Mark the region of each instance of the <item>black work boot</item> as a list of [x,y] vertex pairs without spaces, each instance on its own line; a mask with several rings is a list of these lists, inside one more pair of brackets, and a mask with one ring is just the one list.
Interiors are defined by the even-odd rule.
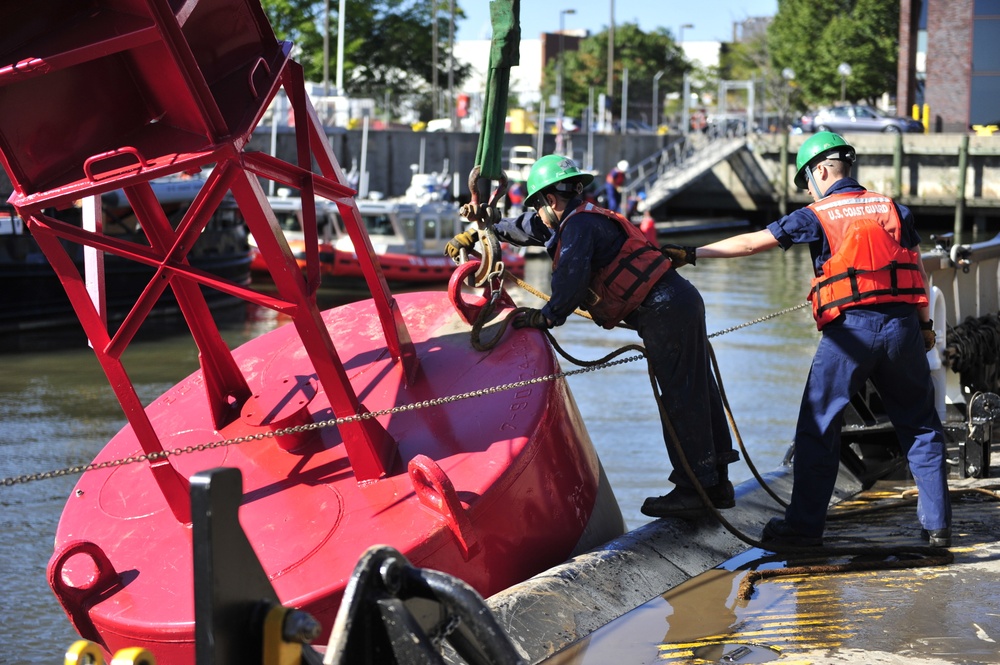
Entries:
[[764,527],[761,538],[761,542],[763,546],[794,547],[817,547],[822,546],[822,535],[816,536],[804,534],[789,526],[785,520],[776,517],[771,519]]
[[735,507],[735,491],[733,485],[729,480],[728,467],[728,463],[724,463],[716,467],[719,481],[716,485],[706,488],[706,492],[712,501],[713,505],[716,509],[726,509]]
[[947,548],[951,546],[951,529],[947,527],[944,528],[931,530],[921,529],[921,538],[926,541],[933,547],[942,547]]
[[[650,497],[645,500],[640,510],[645,515],[652,517],[678,517],[686,519],[692,519],[707,515],[709,511],[696,489],[678,486],[666,495],[658,497]],[[728,480],[704,489],[716,509],[725,509],[735,506],[734,488]]]

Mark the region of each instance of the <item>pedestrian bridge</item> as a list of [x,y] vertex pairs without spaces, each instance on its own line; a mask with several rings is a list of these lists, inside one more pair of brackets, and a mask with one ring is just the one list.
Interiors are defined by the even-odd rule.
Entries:
[[697,133],[683,136],[647,158],[630,169],[625,187],[624,198],[635,196],[644,191],[646,196],[639,202],[637,209],[640,213],[656,208],[723,161],[728,159],[747,145],[747,138],[740,133],[726,133],[710,131],[709,133]]

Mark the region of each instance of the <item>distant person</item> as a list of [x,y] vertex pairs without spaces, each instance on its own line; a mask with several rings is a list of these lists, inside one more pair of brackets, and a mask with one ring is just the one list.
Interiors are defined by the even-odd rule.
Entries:
[[[621,215],[584,201],[583,193],[594,177],[580,170],[572,159],[555,154],[543,156],[533,164],[528,178],[526,205],[535,208],[517,217],[503,219],[492,226],[499,239],[520,246],[544,246],[552,260],[551,299],[542,309],[533,309],[514,321],[513,326],[546,329],[562,325],[577,307],[587,310],[598,325],[610,330],[623,321],[636,330],[644,342],[669,419],[679,439],[685,457],[715,508],[723,509],[735,506],[734,490],[728,476],[728,465],[737,460],[718,388],[711,370],[703,300],[698,290],[675,270],[688,258],[681,247],[662,252],[650,245],[637,227]],[[666,495],[647,498],[640,510],[647,516],[693,518],[709,513],[683,466],[664,422],[663,433],[673,470],[668,478],[676,487]],[[450,241],[446,253],[455,258],[475,244],[474,236],[466,231]]]
[[520,181],[513,181],[510,186],[507,192],[507,200],[509,204],[509,212],[513,215],[517,215],[521,213],[523,209],[524,198],[525,194],[525,184]]
[[690,126],[691,130],[701,132],[707,131],[707,117],[705,109],[699,109],[694,112],[690,118]]
[[629,164],[626,160],[621,160],[617,164],[606,176],[605,181],[605,207],[609,210],[620,213],[622,212],[622,207],[623,189]]
[[919,239],[910,210],[886,196],[867,190],[849,175],[857,153],[840,135],[820,131],[805,141],[797,154],[795,184],[808,191],[815,202],[772,223],[764,230],[742,234],[698,248],[688,248],[698,259],[727,258],[750,255],[779,246],[786,250],[796,243],[810,246],[816,274],[809,295],[821,337],[805,387],[794,438],[793,490],[784,518],[774,518],[763,528],[762,544],[812,546],[821,545],[827,513],[839,468],[843,410],[870,378],[877,389],[896,432],[919,491],[917,511],[924,539],[934,546],[951,546],[951,509],[948,492],[944,432],[937,412],[926,352],[933,348],[935,337],[928,307],[927,280],[919,251]]
[[655,221],[650,211],[646,209],[640,223],[640,229],[649,243],[656,247],[659,247],[658,236],[657,230],[655,225]]

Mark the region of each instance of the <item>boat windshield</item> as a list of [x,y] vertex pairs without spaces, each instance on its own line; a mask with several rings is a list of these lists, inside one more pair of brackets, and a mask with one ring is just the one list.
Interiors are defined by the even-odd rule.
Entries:
[[279,227],[285,231],[302,231],[302,227],[298,215],[297,211],[274,211]]
[[390,215],[382,213],[376,214],[364,214],[363,217],[366,227],[370,235],[394,235],[394,231],[392,221]]
[[425,250],[436,250],[439,245],[439,239],[441,236],[441,221],[437,216],[421,217],[423,248]]

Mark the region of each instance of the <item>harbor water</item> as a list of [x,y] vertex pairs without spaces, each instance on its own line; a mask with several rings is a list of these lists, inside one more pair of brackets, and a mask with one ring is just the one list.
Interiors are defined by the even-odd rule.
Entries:
[[[0,354],[0,477],[5,478],[87,464],[126,421],[91,350],[82,345],[67,349]],[[46,582],[46,568],[61,510],[77,479],[73,476],[0,487],[0,564],[4,591],[0,607],[0,664],[61,663],[65,649],[77,638]],[[765,472],[780,463],[790,443],[802,387],[818,337],[807,308],[800,309],[712,338],[723,385],[740,433],[756,467]],[[638,511],[644,497],[669,492],[669,465],[644,360],[571,376],[568,382],[631,529],[649,520]],[[705,261],[681,271],[702,290],[710,335],[803,303],[811,271],[808,251],[803,247],[730,261]],[[134,342],[123,360],[145,404],[198,367],[196,350],[187,333]],[[634,332],[622,329],[606,331],[576,316],[553,332],[568,354],[584,360],[595,360],[624,345],[639,342]],[[280,324],[270,312],[251,311],[245,322],[224,332],[233,347]],[[530,258],[525,281],[544,289],[548,287],[548,261]],[[686,244],[703,244],[728,233],[672,238]],[[744,462],[731,466],[734,483],[752,477]],[[541,306],[532,295],[514,293],[521,304]],[[322,293],[322,306],[338,304],[334,294]],[[563,371],[577,368],[561,359]]]

